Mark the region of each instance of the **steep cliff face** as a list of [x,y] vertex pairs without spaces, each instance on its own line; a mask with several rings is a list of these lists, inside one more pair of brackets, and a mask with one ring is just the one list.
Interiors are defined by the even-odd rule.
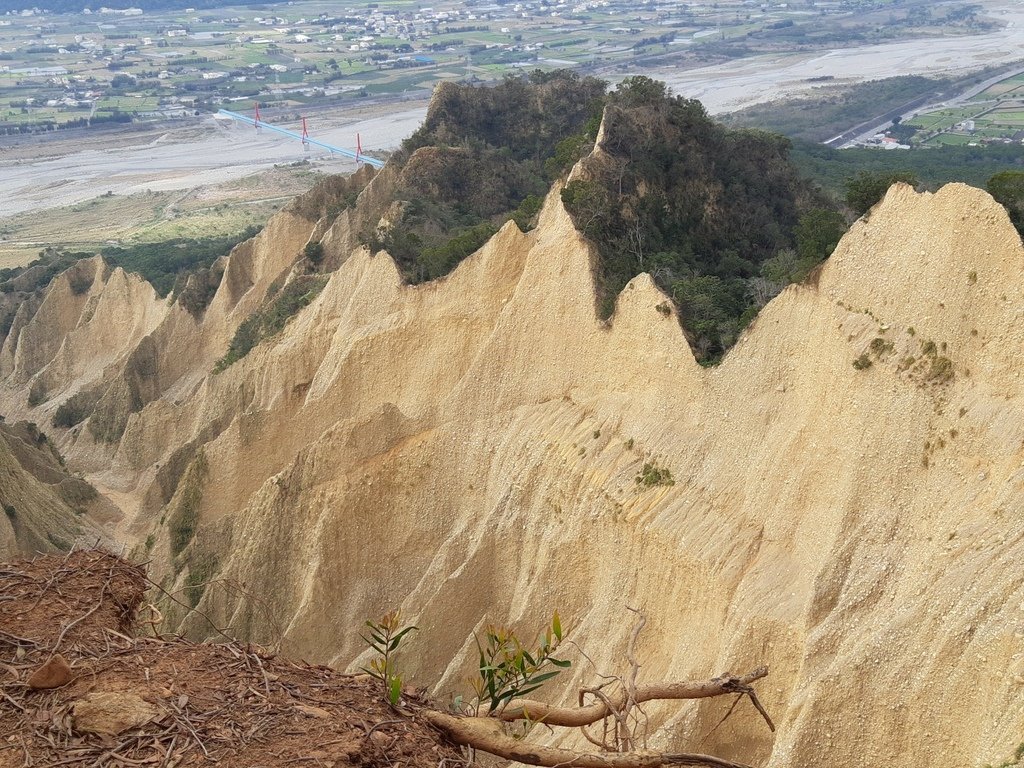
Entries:
[[68,472],[46,435],[29,422],[21,422],[11,425],[0,421],[0,552],[0,557],[32,556],[41,552],[62,551],[77,543],[94,544],[105,537],[97,522],[113,522],[120,516],[117,508],[99,495],[91,485]]
[[[357,249],[340,265],[318,297],[275,336],[221,373],[210,373],[234,329],[287,270],[314,225],[284,213],[253,243],[233,252],[218,295],[200,320],[160,302],[136,279],[100,270],[84,294],[56,283],[37,310],[17,319],[0,358],[2,412],[42,418],[65,396],[100,381],[131,381],[156,374],[116,440],[104,443],[83,425],[59,433],[71,456],[126,513],[117,533],[137,543],[152,535],[150,556],[167,589],[181,588],[217,624],[308,658],[347,664],[361,651],[357,630],[365,618],[398,606],[422,628],[404,661],[415,681],[453,691],[472,663],[472,632],[488,620],[537,627],[555,607],[601,672],[620,671],[632,605],[650,617],[640,646],[644,679],[702,677],[767,662],[772,670],[761,695],[780,727],[773,737],[754,713],[739,711],[710,735],[729,703],[650,709],[653,746],[688,747],[771,766],[852,764],[977,765],[1011,755],[1024,728],[1024,523],[1024,418],[1016,359],[1024,339],[1024,248],[1001,207],[980,191],[953,184],[930,196],[899,186],[850,232],[810,284],[791,287],[769,304],[719,368],[697,366],[667,300],[645,275],[628,284],[608,324],[596,319],[591,248],[575,231],[556,193],[549,196],[536,230],[524,235],[511,223],[442,281],[404,286],[392,260]],[[49,399],[28,408],[29,390],[42,379]],[[179,616],[192,633],[209,632],[203,618]],[[581,657],[572,674],[580,682],[594,671]],[[92,327],[105,300],[113,321]]]

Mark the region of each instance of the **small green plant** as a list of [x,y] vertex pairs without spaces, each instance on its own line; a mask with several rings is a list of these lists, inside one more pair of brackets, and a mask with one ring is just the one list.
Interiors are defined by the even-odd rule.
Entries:
[[29,407],[35,407],[40,405],[48,399],[48,396],[45,385],[42,380],[37,378],[30,387],[27,403],[28,402]]
[[634,446],[635,442],[633,438],[629,438],[626,442],[625,440],[624,446],[626,450],[632,450]]
[[894,348],[893,342],[887,340],[882,337],[876,337],[871,342],[869,347],[872,353],[880,357],[892,352]]
[[866,353],[863,353],[853,361],[853,367],[857,370],[865,370],[871,367],[873,363]]
[[953,379],[954,375],[954,367],[952,361],[943,355],[932,359],[930,367],[925,377],[926,381],[942,384],[946,383]]
[[916,332],[915,327],[911,326],[906,329],[907,334],[911,336],[911,337],[915,336]]
[[145,541],[145,549],[147,553],[151,552],[155,544],[156,538],[154,534],[149,534]]
[[394,655],[407,635],[418,628],[414,626],[401,627],[401,611],[395,610],[386,614],[377,621],[367,620],[365,625],[369,630],[369,637],[361,636],[364,642],[378,654],[363,671],[380,681],[384,699],[394,706],[400,701],[402,686],[402,677],[396,670]]
[[3,508],[6,515],[11,521],[15,520],[17,515],[16,508],[12,505],[7,503],[3,503]]
[[322,261],[324,253],[324,248],[322,242],[308,242],[304,248],[304,255],[313,265],[317,265]]
[[973,270],[968,273],[968,282],[971,284],[975,284],[977,281],[977,272]]
[[559,615],[556,610],[550,624],[539,637],[536,650],[529,650],[511,629],[492,625],[486,626],[484,641],[476,638],[479,655],[478,677],[472,681],[478,700],[482,703],[486,700],[489,714],[498,713],[513,699],[524,696],[538,689],[548,680],[556,676],[563,669],[571,666],[571,661],[554,658],[563,636]]
[[641,470],[637,475],[635,479],[636,484],[646,487],[663,486],[670,486],[675,484],[671,472],[668,468],[658,467],[656,463],[652,462],[646,462]]
[[921,343],[921,353],[924,355],[933,357],[937,355],[938,349],[934,341],[928,340]]
[[671,309],[665,301],[655,306],[656,311],[658,311],[662,316],[667,317],[671,315]]
[[593,431],[593,439],[597,439],[600,438],[601,434],[601,430],[599,429]]

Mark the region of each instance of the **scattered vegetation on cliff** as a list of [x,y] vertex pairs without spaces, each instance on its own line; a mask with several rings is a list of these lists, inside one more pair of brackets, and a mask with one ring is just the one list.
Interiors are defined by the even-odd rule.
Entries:
[[354,207],[359,193],[365,184],[365,177],[361,174],[357,173],[350,175],[333,175],[322,178],[308,191],[295,199],[289,207],[294,213],[310,221],[315,222],[325,217],[333,219],[342,211]]
[[170,549],[172,558],[177,558],[191,542],[195,534],[199,520],[199,509],[202,499],[204,487],[208,477],[209,468],[204,454],[201,450],[193,460],[181,482],[177,495],[176,503],[168,521],[170,537]]
[[52,418],[52,425],[59,428],[70,428],[85,420],[92,412],[102,393],[97,390],[83,390],[70,397],[58,407]]
[[645,462],[642,468],[638,473],[635,479],[635,484],[648,488],[659,486],[669,486],[674,485],[674,479],[670,470],[666,467],[659,467],[655,461]]
[[229,345],[228,352],[217,363],[214,370],[219,373],[248,354],[259,342],[279,332],[296,313],[315,299],[326,284],[328,277],[317,275],[298,276],[288,284],[262,308],[246,319],[237,329]]

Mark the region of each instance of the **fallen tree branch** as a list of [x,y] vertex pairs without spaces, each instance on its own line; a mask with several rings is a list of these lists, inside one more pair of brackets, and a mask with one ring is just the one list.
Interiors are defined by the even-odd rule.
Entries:
[[615,753],[583,753],[570,750],[527,743],[503,733],[499,719],[486,717],[459,717],[431,710],[421,710],[418,714],[426,721],[446,734],[456,743],[469,746],[502,758],[545,768],[659,768],[663,766],[708,766],[712,768],[749,768],[743,764],[736,763],[712,756],[693,753],[662,753],[646,751]]
[[[599,701],[582,707],[562,707],[527,699],[514,700],[496,716],[503,721],[527,720],[553,726],[580,727],[592,724],[621,710],[630,697],[627,691],[621,690],[614,695],[607,697],[607,701]],[[749,684],[768,675],[768,668],[763,666],[739,677],[727,674],[703,682],[682,682],[647,685],[636,687],[632,694],[632,703],[639,704],[654,700],[681,700],[705,698],[732,693],[750,694],[752,690]],[[774,725],[760,706],[758,707],[774,732]]]

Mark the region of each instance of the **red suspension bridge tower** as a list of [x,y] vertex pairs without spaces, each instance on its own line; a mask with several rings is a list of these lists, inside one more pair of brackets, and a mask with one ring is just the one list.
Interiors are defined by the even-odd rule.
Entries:
[[260,134],[265,127],[269,131],[277,133],[299,141],[304,145],[304,149],[309,150],[314,146],[327,150],[333,155],[338,155],[356,160],[357,163],[364,163],[379,169],[385,166],[385,161],[372,156],[367,156],[362,153],[361,136],[357,133],[355,151],[347,148],[336,146],[312,137],[309,132],[307,118],[301,117],[302,127],[301,133],[262,120],[258,102],[254,102],[254,117],[222,109],[218,110],[217,116],[232,119],[247,125],[252,125]]

